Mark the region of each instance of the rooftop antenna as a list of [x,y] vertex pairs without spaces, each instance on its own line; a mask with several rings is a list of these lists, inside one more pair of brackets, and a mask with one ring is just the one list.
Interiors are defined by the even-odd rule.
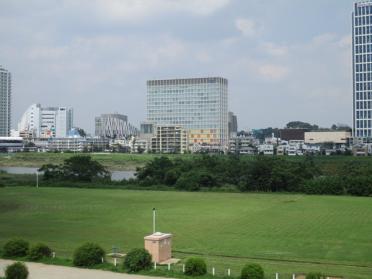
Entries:
[[156,210],[157,209],[153,208],[153,232],[155,235],[156,231]]

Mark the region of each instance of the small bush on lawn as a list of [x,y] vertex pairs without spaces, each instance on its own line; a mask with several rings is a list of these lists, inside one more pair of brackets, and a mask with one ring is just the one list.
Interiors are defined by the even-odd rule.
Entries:
[[129,272],[137,272],[141,270],[145,270],[151,268],[152,258],[148,251],[142,248],[140,249],[134,249],[129,252],[126,256],[123,264],[125,269]]
[[86,243],[75,250],[73,258],[73,264],[76,266],[83,267],[87,267],[94,266],[94,265],[102,263],[102,258],[106,257],[105,256],[105,251],[98,245],[94,243]]
[[27,278],[29,273],[27,268],[24,264],[20,262],[16,262],[8,266],[7,267],[5,271],[5,279],[25,279]]
[[47,245],[40,243],[31,247],[29,254],[29,258],[32,260],[39,260],[43,258],[51,257],[52,253],[52,251]]
[[205,262],[204,259],[200,258],[190,258],[186,261],[185,266],[185,273],[186,275],[195,276],[199,276],[203,275],[207,273],[207,267]]
[[27,241],[20,239],[14,239],[10,240],[4,245],[3,250],[3,255],[6,257],[22,257],[27,255],[29,250],[29,244]]
[[248,264],[244,266],[241,272],[241,279],[264,279],[264,271],[262,267],[260,265],[256,264]]
[[308,273],[306,276],[306,279],[321,279],[325,277],[320,273],[317,273],[313,272],[312,273]]

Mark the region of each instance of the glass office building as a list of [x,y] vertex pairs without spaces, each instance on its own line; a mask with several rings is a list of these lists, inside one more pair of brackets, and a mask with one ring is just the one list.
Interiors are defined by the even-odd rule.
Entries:
[[10,136],[11,122],[11,73],[9,72],[5,69],[0,66],[0,136],[2,137],[6,137]]
[[367,138],[372,136],[372,1],[359,1],[354,4],[354,11],[352,16],[353,22],[353,132],[355,137]]
[[158,125],[180,125],[191,133],[190,143],[201,143],[217,145],[223,147],[227,144],[228,136],[228,83],[227,79],[219,77],[207,77],[205,78],[173,79],[167,80],[151,80],[147,81],[147,120]]

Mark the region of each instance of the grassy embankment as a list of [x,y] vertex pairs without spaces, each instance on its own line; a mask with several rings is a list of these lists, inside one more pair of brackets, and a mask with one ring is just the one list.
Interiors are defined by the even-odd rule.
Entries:
[[348,278],[371,278],[372,270],[372,207],[370,198],[292,195],[282,194],[187,193],[183,192],[126,191],[120,190],[86,189],[6,187],[0,189],[0,246],[11,237],[18,236],[33,242],[45,242],[56,250],[58,256],[71,257],[73,250],[85,241],[93,241],[99,243],[108,251],[114,246],[118,246],[124,251],[143,246],[143,236],[151,232],[151,208],[158,208],[157,228],[161,231],[174,233],[174,256],[185,258],[195,254],[201,254],[207,261],[210,270],[213,265],[220,276],[228,268],[232,269],[233,275],[237,275],[244,264],[248,262],[256,262],[262,264],[267,274],[273,278],[275,272],[280,272],[283,278],[290,278],[290,274],[314,271],[319,271],[332,275],[342,275]]
[[[66,159],[78,154],[82,154],[87,155],[87,153],[35,153],[31,152],[29,153],[16,153],[12,154],[0,153],[0,167],[39,167],[45,164],[51,163],[52,164],[57,164],[61,163]],[[137,154],[115,153],[90,153],[93,159],[101,163],[111,170],[134,170],[138,167],[142,167],[146,163],[156,157],[163,156],[158,154]],[[339,156],[314,156],[314,162],[323,170],[327,173],[332,173],[335,169],[345,163],[349,163],[353,161],[356,161],[368,163],[372,163],[371,158],[367,157]],[[177,154],[162,155],[172,158],[177,158],[188,159],[202,155],[187,154],[183,155]],[[285,155],[284,159],[295,161],[304,160],[303,156],[290,157]],[[252,160],[255,156],[242,156],[243,160]]]

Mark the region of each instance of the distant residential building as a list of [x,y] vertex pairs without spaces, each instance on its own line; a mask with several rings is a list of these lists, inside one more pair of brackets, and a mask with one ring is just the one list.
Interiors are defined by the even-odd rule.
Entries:
[[73,109],[65,107],[43,107],[39,104],[33,104],[26,110],[18,124],[18,130],[20,134],[25,137],[40,138],[61,137],[67,137],[68,131],[70,131],[73,126]]
[[151,146],[150,145],[151,143],[152,142],[145,139],[135,139],[134,143],[133,141],[132,153],[148,153],[150,150]]
[[99,151],[105,151],[109,146],[109,140],[100,138],[90,138],[74,137],[68,138],[50,138],[44,147],[48,151],[56,151],[64,152],[66,151],[79,152],[88,151],[86,152]]
[[258,146],[258,150],[259,154],[270,155],[274,155],[274,145],[272,144],[262,144]]
[[159,153],[185,153],[188,149],[188,134],[186,130],[182,126],[178,125],[157,125],[154,137],[152,139],[152,143],[151,148],[152,152]]
[[128,138],[134,135],[137,135],[138,132],[136,128],[128,122],[128,116],[115,113],[113,114],[103,114],[95,118],[95,136],[103,138],[115,139],[119,139]]
[[368,145],[365,145],[360,144],[353,146],[352,151],[353,155],[356,156],[368,156]]
[[252,155],[256,153],[256,150],[254,146],[253,147],[253,142],[251,137],[239,136],[240,137],[236,137],[230,138],[229,143],[229,153],[233,154],[244,155]]
[[353,129],[354,137],[362,137],[366,138],[372,136],[372,65],[372,43],[371,45],[372,39],[372,1],[359,1],[354,4],[354,10],[352,15],[353,37],[352,35],[353,43],[352,51],[353,55]]
[[0,152],[12,152],[21,151],[23,148],[24,147],[24,143],[23,138],[19,137],[0,137]]
[[228,130],[229,138],[232,138],[237,136],[238,128],[237,117],[233,112],[229,112],[228,115]]
[[[179,125],[188,131],[193,130],[214,131],[210,135],[210,141],[214,145],[218,146],[222,149],[226,148],[228,143],[228,83],[227,79],[219,77],[207,77],[205,78],[171,79],[169,80],[151,80],[147,81],[147,120],[158,125]],[[195,144],[204,144],[197,138],[193,138]]]
[[285,155],[286,153],[287,147],[289,146],[285,145],[281,145],[277,146],[277,148],[276,155],[281,156],[281,155]]
[[12,96],[12,84],[11,73],[0,65],[0,137],[9,137],[11,128],[11,108],[12,104],[11,100]]
[[287,155],[290,156],[294,156],[298,155],[298,147],[295,145],[289,145],[286,150],[287,151]]

